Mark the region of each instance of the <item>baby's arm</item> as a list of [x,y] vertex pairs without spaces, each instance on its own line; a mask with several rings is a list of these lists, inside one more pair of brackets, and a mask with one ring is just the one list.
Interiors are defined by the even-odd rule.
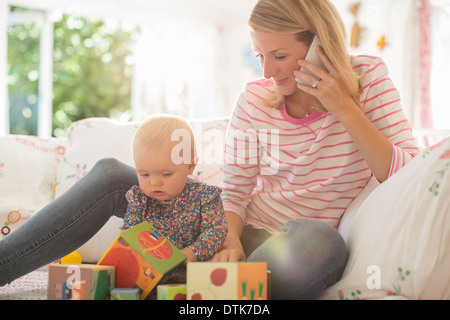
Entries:
[[126,193],[126,197],[128,202],[127,210],[124,216],[124,223],[122,227],[122,231],[124,231],[142,222],[143,222],[143,218],[145,206],[145,203],[140,195],[138,186],[135,186]]
[[196,262],[197,260],[197,258],[195,254],[191,249],[187,247],[181,250],[182,252],[186,257],[186,259],[185,264],[191,262]]
[[207,202],[203,203],[201,210],[201,229],[199,234],[194,243],[193,243],[183,250],[183,253],[187,256],[188,262],[193,261],[206,261],[214,256],[221,248],[224,242],[227,232],[227,221],[226,221],[223,207],[219,191],[214,197],[210,198]]

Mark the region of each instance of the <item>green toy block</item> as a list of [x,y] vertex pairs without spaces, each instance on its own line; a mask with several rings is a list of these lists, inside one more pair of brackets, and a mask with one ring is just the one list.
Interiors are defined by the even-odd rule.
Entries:
[[157,288],[157,299],[160,300],[186,300],[187,289],[186,284],[170,284],[166,285],[159,285]]
[[140,289],[136,288],[114,288],[111,292],[111,300],[140,300]]

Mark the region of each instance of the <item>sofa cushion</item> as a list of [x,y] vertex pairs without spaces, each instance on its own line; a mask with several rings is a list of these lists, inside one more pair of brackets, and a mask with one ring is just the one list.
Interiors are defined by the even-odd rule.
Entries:
[[0,239],[2,239],[26,222],[30,217],[53,199],[53,183],[57,168],[60,161],[65,153],[67,142],[65,139],[57,139],[53,138],[45,139],[32,136],[12,135],[0,137],[0,193],[1,197],[0,206]]
[[[74,123],[69,130],[69,147],[58,169],[56,181],[56,197],[65,192],[77,181],[86,175],[91,168],[101,159],[109,157],[115,158],[129,165],[134,166],[131,146],[133,135],[140,123],[134,122],[120,124],[113,120],[102,118],[90,118]],[[209,184],[219,185],[222,179],[223,150],[226,129],[228,122],[227,118],[208,121],[191,121],[197,146],[197,151],[200,158],[192,177]],[[105,226],[88,242],[78,250],[84,262],[95,263],[99,260],[120,231],[123,221],[116,217],[112,217]]]
[[323,299],[373,299],[388,298],[425,299],[450,299],[450,216],[450,137],[431,150],[426,150],[387,181],[375,189],[367,198],[352,218],[351,227],[346,229],[346,236],[350,254],[348,263],[341,280],[325,292]]

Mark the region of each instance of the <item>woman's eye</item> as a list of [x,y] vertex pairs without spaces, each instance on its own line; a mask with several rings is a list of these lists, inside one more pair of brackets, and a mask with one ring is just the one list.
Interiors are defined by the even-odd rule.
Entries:
[[287,57],[285,56],[275,56],[275,59],[280,60],[282,60]]

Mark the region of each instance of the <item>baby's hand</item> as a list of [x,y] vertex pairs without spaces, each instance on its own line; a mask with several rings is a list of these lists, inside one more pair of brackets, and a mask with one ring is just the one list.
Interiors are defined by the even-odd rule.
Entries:
[[197,261],[196,257],[194,253],[191,249],[187,248],[183,248],[185,249],[181,250],[184,255],[186,256],[185,265],[190,262],[195,262]]

